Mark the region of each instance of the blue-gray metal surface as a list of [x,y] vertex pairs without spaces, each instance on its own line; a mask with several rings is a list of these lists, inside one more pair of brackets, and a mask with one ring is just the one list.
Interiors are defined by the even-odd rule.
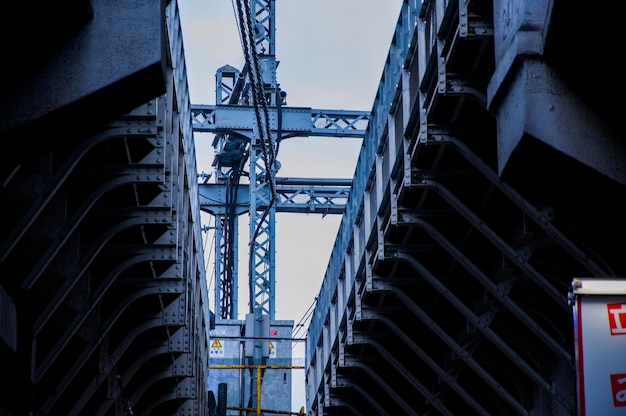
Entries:
[[[604,38],[619,35],[617,19],[607,16],[607,8],[553,1],[409,0],[403,3],[356,169],[356,175],[307,334],[306,369],[308,415],[376,415],[577,415],[576,374],[572,310],[567,301],[569,283],[574,276],[621,277],[626,272],[621,239],[626,223],[623,218],[625,187],[626,150],[617,134],[621,116],[611,108],[609,93],[593,87],[606,69],[615,67],[617,60],[599,67],[590,62],[609,55]],[[598,23],[580,33],[579,21]]]
[[[323,215],[330,214],[343,214],[345,205],[349,195],[350,185],[336,186],[328,186],[315,183],[324,183],[323,179],[317,182],[312,179],[302,179],[304,183],[309,182],[310,186],[279,184],[281,179],[277,177],[276,193],[277,199],[275,203],[277,212],[305,213],[318,213]],[[244,193],[237,193],[237,201],[230,201],[228,197],[228,186],[223,184],[199,184],[200,208],[213,215],[225,215],[227,209],[233,209],[238,216],[249,212],[249,195]],[[257,198],[257,209],[262,210],[266,208],[267,190],[264,190]],[[334,180],[340,183],[344,181]]]
[[[286,106],[285,94],[279,87],[276,79],[275,32],[275,2],[271,0],[255,0],[249,3],[237,2],[237,16],[246,62],[242,71],[226,64],[216,71],[216,105],[194,104],[192,109],[193,131],[214,133],[213,145],[214,151],[214,175],[202,180],[200,187],[202,209],[215,217],[215,312],[218,319],[236,319],[238,311],[238,296],[234,289],[239,286],[238,263],[236,259],[239,244],[237,217],[247,211],[249,218],[249,237],[248,286],[250,310],[262,309],[271,319],[275,319],[275,216],[277,211],[306,213],[341,214],[350,189],[332,188],[322,185],[323,179],[299,180],[299,187],[278,184],[280,179],[275,176],[279,168],[274,162],[279,142],[290,137],[325,136],[355,138],[362,138],[368,123],[369,113],[363,111],[313,109],[307,107],[293,108]],[[247,176],[247,184],[240,180]]]
[[[257,388],[260,387],[261,404],[264,414],[281,413],[290,413],[291,406],[293,369],[303,369],[303,363],[295,364],[292,356],[293,344],[292,335],[293,321],[287,320],[270,321],[269,332],[263,337],[252,339],[243,337],[246,320],[218,320],[210,335],[212,339],[209,360],[211,375],[208,382],[209,389],[217,393],[220,383],[227,384],[227,415],[237,415],[247,409],[256,409]],[[245,357],[244,344],[257,341],[266,345],[269,350],[268,356],[258,363],[252,363]]]
[[[350,190],[351,180],[313,178],[275,178],[277,168],[272,162],[275,143],[291,137],[325,136],[355,138],[362,138],[369,118],[369,112],[288,107],[276,81],[274,43],[275,2],[254,0],[250,5],[255,27],[263,27],[258,44],[243,46],[246,54],[255,53],[254,59],[247,59],[245,67],[241,71],[228,65],[219,68],[216,74],[216,105],[192,105],[193,131],[214,133],[214,173],[199,183],[200,208],[215,217],[215,297],[216,331],[235,332],[243,325],[237,320],[238,306],[238,216],[247,213],[249,217],[249,307],[274,321],[275,307],[275,212],[289,212],[329,214],[343,214]],[[212,385],[215,392],[220,384],[229,386],[228,401],[242,411],[254,407],[256,394],[248,386],[252,380],[242,368],[222,369]],[[290,386],[291,370],[284,368],[278,371],[285,376],[283,380],[274,376],[278,369],[264,370],[262,391],[263,407],[285,412],[290,410]],[[215,349],[229,365],[243,365],[248,362],[241,354],[239,342]],[[256,60],[264,62],[262,104],[256,98],[259,76],[255,69]],[[240,32],[245,44],[247,36],[246,18],[239,13]],[[288,364],[292,361],[290,347],[279,357]],[[290,331],[282,336],[291,337]]]
[[[122,8],[102,0],[74,4],[83,12],[62,7],[60,15],[46,7],[26,9],[17,6],[11,18],[30,30],[25,46],[35,37],[42,42],[35,59],[13,59],[11,86],[0,100],[3,110],[0,125],[2,180],[0,212],[0,309],[3,313],[0,330],[0,413],[10,415],[152,414],[169,415],[208,415],[207,390],[210,313],[203,254],[194,143],[180,24],[176,2],[130,2]],[[45,20],[54,16],[54,28]],[[129,19],[142,24],[127,26]]]
[[[622,114],[614,99],[626,92],[621,84],[600,81],[620,79],[621,61],[609,39],[623,39],[620,16],[610,5],[592,5],[577,1],[405,0],[392,41],[341,227],[326,273],[307,338],[307,413],[313,415],[355,414],[576,415],[573,320],[565,299],[572,276],[624,277],[625,149],[620,134]],[[11,4],[7,12],[20,25],[3,25],[10,61],[1,103],[0,284],[0,363],[5,375],[0,381],[0,413],[10,414],[126,414],[192,415],[207,414],[208,308],[199,225],[195,162],[176,2],[110,9],[99,0],[77,3],[80,13],[72,14],[64,4],[31,9]],[[117,25],[114,40],[102,17],[141,12],[142,25]],[[30,47],[33,34],[45,44],[40,53],[15,59],[17,52]],[[90,32],[95,36],[89,45],[118,45],[111,54],[82,49]],[[110,85],[100,76],[104,59],[108,71],[118,71]]]
[[[280,122],[281,140],[291,137],[330,137],[363,138],[370,114],[366,111],[348,110],[316,109],[304,107],[269,108],[269,115],[272,131],[278,131]],[[193,127],[194,131],[203,132],[235,134],[249,139],[255,126],[254,111],[250,106],[218,105],[211,105],[193,104],[192,109]]]

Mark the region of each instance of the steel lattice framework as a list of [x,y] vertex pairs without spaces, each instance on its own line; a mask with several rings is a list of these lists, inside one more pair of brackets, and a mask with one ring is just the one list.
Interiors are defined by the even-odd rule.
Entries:
[[[215,310],[218,319],[236,319],[238,307],[237,297],[238,277],[237,268],[238,236],[237,217],[245,213],[249,214],[250,256],[249,260],[250,310],[258,310],[275,320],[275,230],[276,212],[342,214],[349,195],[352,180],[312,178],[275,178],[276,168],[266,165],[264,133],[274,144],[286,138],[319,136],[327,137],[364,138],[370,112],[286,107],[285,95],[280,89],[276,80],[275,35],[275,1],[254,0],[250,4],[250,14],[254,22],[254,49],[260,73],[255,73],[254,65],[247,65],[241,71],[228,65],[218,68],[216,75],[216,105],[191,105],[193,132],[213,132],[215,183],[209,183],[206,177],[199,185],[201,209],[215,216]],[[263,106],[254,103],[255,77],[263,82]],[[248,184],[239,181],[243,176],[248,178]]]

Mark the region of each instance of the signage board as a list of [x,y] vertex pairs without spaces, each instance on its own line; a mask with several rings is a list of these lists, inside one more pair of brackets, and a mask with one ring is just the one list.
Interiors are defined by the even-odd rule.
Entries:
[[626,279],[577,278],[572,281],[572,293],[573,297],[577,382],[578,416],[626,416]]

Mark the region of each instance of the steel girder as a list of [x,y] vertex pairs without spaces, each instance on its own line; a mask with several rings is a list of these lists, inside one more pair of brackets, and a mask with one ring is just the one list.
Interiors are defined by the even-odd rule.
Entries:
[[[141,408],[188,378],[194,379],[206,369],[199,347],[194,341],[204,328],[198,325],[195,313],[201,310],[196,292],[202,288],[198,281],[200,264],[189,263],[192,231],[181,214],[190,208],[184,191],[175,136],[159,122],[166,118],[164,97],[125,117],[66,154],[53,150],[48,157],[57,163],[46,167],[53,172],[46,176],[36,169],[41,163],[22,168],[20,175],[13,178],[12,186],[34,180],[37,189],[9,237],[3,241],[3,270],[13,270],[12,279],[2,282],[17,299],[18,316],[30,316],[31,327],[19,320],[25,341],[30,338],[30,381],[34,398],[29,405],[34,414],[82,414],[88,409],[99,408],[98,414],[117,414],[123,406]],[[204,395],[196,379],[196,388],[175,395],[176,402],[185,397],[204,404]],[[150,345],[162,348],[158,355],[145,354]],[[161,368],[160,373],[150,374],[149,368]],[[133,370],[128,369],[131,363],[143,363]],[[177,405],[163,405],[173,412]],[[180,374],[180,367],[190,370]]]
[[[269,108],[270,121],[273,130],[281,130],[281,140],[292,137],[331,137],[362,138],[365,133],[369,117],[369,112],[352,110],[315,109],[303,107]],[[255,124],[253,110],[250,106],[214,105],[204,105],[198,104],[192,106],[192,118],[194,131],[237,135],[241,137],[248,137]],[[217,157],[222,157],[227,146],[223,146]],[[235,150],[239,146],[229,146]]]
[[[14,414],[119,415],[132,411],[143,414],[199,415],[208,412],[206,401],[209,317],[203,259],[192,132],[184,74],[171,70],[183,59],[177,5],[173,1],[160,18],[167,20],[171,61],[165,63],[167,92],[130,111],[97,125],[77,121],[75,129],[46,131],[42,126],[14,133],[21,140],[41,143],[24,154],[1,158],[8,174],[3,179],[1,212],[0,271],[3,318],[15,325],[15,333],[10,340],[3,327],[0,358],[5,375],[0,386],[0,408]],[[47,141],[35,140],[35,133],[52,135]],[[128,107],[127,103],[104,103],[110,107]]]
[[[567,138],[533,137],[527,131],[515,146],[502,139],[521,126],[507,125],[496,117],[501,100],[507,102],[506,109],[525,106],[523,95],[507,96],[505,68],[513,72],[524,56],[498,63],[494,46],[493,18],[513,11],[493,9],[503,5],[492,1],[405,2],[394,37],[365,144],[369,148],[359,160],[353,187],[307,337],[307,403],[309,415],[366,414],[374,409],[379,414],[460,415],[576,415],[573,316],[566,297],[573,276],[618,277],[624,274],[626,264],[606,235],[617,241],[625,226],[614,195],[625,196],[625,187],[600,173],[611,169],[585,165],[585,156],[573,161],[579,143],[572,142],[567,152],[558,152],[558,146],[566,147]],[[565,16],[545,16],[542,21],[558,25]],[[623,147],[608,147],[616,160],[624,156]],[[538,3],[525,2],[522,8],[542,8]],[[509,23],[529,17],[513,13]],[[603,105],[585,108],[595,114]],[[503,83],[495,95],[494,81]],[[528,94],[536,92],[529,80]],[[598,134],[611,127],[607,121]],[[588,188],[581,183],[593,183],[594,190]],[[503,118],[509,122],[515,118],[505,114]],[[544,144],[558,143],[556,150]],[[552,39],[564,39],[553,33]]]
[[[311,186],[280,185],[280,178],[277,178],[277,185],[275,189],[277,194],[276,212],[308,213],[319,213],[323,215],[330,214],[342,214],[350,192],[350,183],[339,186],[316,185],[314,179],[305,179]],[[239,215],[249,212],[249,195],[240,192],[236,194],[238,201],[229,201],[228,194],[228,186],[220,184],[199,184],[200,199],[199,197],[201,209],[213,215],[225,215],[230,206],[234,205],[235,213]],[[266,208],[267,194],[264,198],[262,192],[261,196],[257,196],[257,209],[261,211]]]
[[[279,166],[267,166],[267,148],[275,149],[281,140],[292,137],[325,136],[355,138],[362,138],[367,128],[369,113],[362,111],[332,110],[287,107],[285,97],[276,80],[275,36],[275,0],[253,0],[249,5],[252,23],[255,29],[255,43],[243,50],[253,49],[254,57],[241,71],[229,65],[218,68],[216,76],[216,105],[194,104],[191,109],[194,131],[213,133],[215,184],[208,184],[205,177],[200,187],[203,210],[215,216],[215,314],[221,319],[235,319],[238,312],[238,294],[232,289],[238,287],[238,233],[237,216],[247,212],[249,216],[249,243],[248,282],[251,312],[259,309],[271,319],[275,317],[275,218],[277,211],[328,214],[342,214],[349,188],[333,188],[320,184],[322,179],[301,180],[298,186],[279,185],[280,179],[275,177]],[[242,38],[247,41],[247,27],[244,15],[239,22]],[[263,90],[261,103],[254,103],[259,94],[255,88]],[[240,183],[240,178],[248,176],[247,184]],[[259,74],[254,61],[259,61]],[[263,86],[258,85],[261,78]]]

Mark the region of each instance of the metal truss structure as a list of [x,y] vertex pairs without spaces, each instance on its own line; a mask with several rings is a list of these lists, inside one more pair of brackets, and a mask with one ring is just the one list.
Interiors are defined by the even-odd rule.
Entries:
[[[142,1],[126,1],[123,7],[95,0],[64,6],[47,6],[11,13],[12,19],[30,29],[23,47],[30,46],[31,36],[46,40],[46,46],[37,52],[37,63],[15,59],[10,87],[3,93],[0,138],[3,144],[0,210],[0,415],[209,415],[207,392],[210,316],[198,202],[197,171],[178,6],[175,1],[155,5]],[[142,25],[128,25],[127,21],[141,21]],[[31,93],[30,85],[36,85],[37,93]],[[24,39],[11,36],[13,43]]]
[[[193,131],[214,133],[215,158],[213,163],[216,183],[208,183],[208,177],[199,184],[201,209],[215,216],[216,263],[215,272],[215,315],[222,319],[235,319],[238,308],[236,289],[238,285],[237,259],[238,243],[237,216],[248,213],[250,221],[250,253],[249,265],[250,305],[251,312],[258,308],[273,320],[275,315],[275,212],[342,214],[350,191],[351,179],[287,178],[274,177],[278,167],[267,165],[263,156],[264,144],[260,136],[266,135],[273,144],[292,137],[330,137],[363,138],[369,118],[370,112],[286,107],[285,96],[276,81],[275,34],[275,0],[253,0],[250,4],[255,36],[254,51],[260,70],[256,74],[254,64],[248,65],[241,71],[228,65],[217,69],[216,105],[191,105]],[[255,79],[263,84],[263,103],[254,105]],[[240,17],[240,26],[246,26]],[[241,181],[245,176],[247,183]]]
[[[574,321],[568,295],[574,277],[621,279],[626,273],[624,250],[626,183],[626,149],[621,131],[623,117],[613,107],[614,92],[597,88],[597,80],[621,67],[618,59],[603,60],[611,55],[606,40],[620,35],[619,13],[606,7],[586,7],[581,2],[462,0],[404,0],[356,169],[353,185],[307,334],[307,415],[312,416],[349,415],[530,415],[573,416],[578,414]],[[609,376],[598,394],[612,408]],[[623,356],[605,356],[605,369],[623,360]],[[590,23],[582,35],[580,21]],[[623,408],[616,398],[615,413]]]
[[[624,35],[617,3],[590,4],[579,0],[404,0],[371,113],[289,108],[275,78],[274,1],[248,1],[245,24],[249,60],[242,71],[226,66],[219,69],[216,106],[190,105],[176,1],[124,0],[125,8],[106,0],[42,3],[35,9],[16,1],[7,4],[7,14],[15,24],[2,25],[7,61],[0,104],[0,326],[0,415],[214,415],[210,383],[211,325],[199,209],[217,217],[217,319],[235,317],[237,217],[249,213],[252,234],[251,303],[268,318],[274,311],[274,216],[281,211],[343,215],[306,338],[306,410],[308,416],[354,415],[573,416],[578,414],[575,334],[568,294],[573,278],[622,279],[626,274],[626,149],[623,136],[623,111],[614,98],[623,96],[622,65],[618,46]],[[275,144],[290,136],[364,137],[352,183],[343,180],[276,177]],[[215,183],[198,182],[192,131],[215,133]],[[240,358],[241,321],[233,321],[233,357]],[[246,328],[259,341],[256,322]],[[31,54],[33,37],[44,46]],[[288,340],[291,322],[280,326]],[[611,364],[624,357],[605,357]],[[277,386],[288,388],[281,376]]]

